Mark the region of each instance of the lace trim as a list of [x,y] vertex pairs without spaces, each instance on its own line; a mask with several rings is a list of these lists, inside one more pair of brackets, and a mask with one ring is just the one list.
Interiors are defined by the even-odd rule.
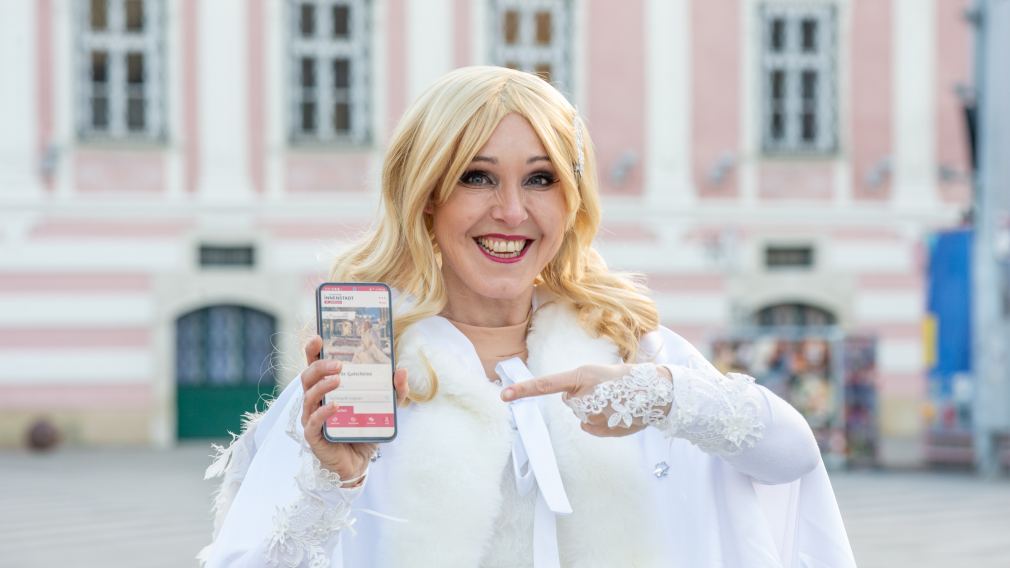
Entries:
[[602,414],[609,406],[612,412],[608,419],[608,428],[621,427],[630,428],[635,418],[639,418],[647,425],[660,424],[665,418],[665,408],[672,403],[673,390],[670,382],[658,374],[656,365],[651,363],[632,365],[628,375],[616,380],[606,381],[597,385],[591,393],[585,396],[567,399],[567,403],[582,422],[588,422],[590,415]]
[[[273,520],[274,528],[267,547],[267,561],[269,566],[322,568],[330,566],[329,549],[326,544],[342,530],[353,527],[355,520],[351,515],[350,500],[345,492],[355,490],[347,488],[344,484],[353,484],[367,476],[368,468],[363,475],[344,481],[337,473],[323,467],[298,430],[298,418],[301,405],[297,400],[291,410],[286,431],[288,435],[300,444],[302,465],[295,479],[301,494],[297,500],[288,506],[278,507]],[[342,497],[334,503],[322,499],[323,494],[335,494]]]
[[758,390],[753,387],[754,379],[746,375],[734,373],[724,375],[707,366],[689,362],[688,366],[668,365],[673,377],[673,402],[669,415],[656,425],[669,436],[687,439],[704,451],[718,455],[729,456],[737,454],[755,445],[763,436],[765,424],[760,420],[763,398]]

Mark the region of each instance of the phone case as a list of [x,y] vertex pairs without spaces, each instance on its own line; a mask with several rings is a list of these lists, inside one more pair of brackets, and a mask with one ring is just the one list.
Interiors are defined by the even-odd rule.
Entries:
[[[384,283],[344,282],[324,282],[316,288],[317,333],[323,338],[323,346],[319,358],[331,357],[345,361],[344,373],[349,365],[385,365],[388,359],[388,383],[392,401],[392,432],[391,436],[371,437],[357,437],[331,436],[328,425],[324,424],[322,430],[323,437],[330,442],[341,443],[384,443],[395,439],[397,432],[397,407],[393,379],[395,363],[392,345],[392,312],[391,289]],[[385,308],[346,306],[346,310],[339,307],[325,306],[328,318],[324,318],[323,291],[328,287],[381,288],[386,295]],[[361,416],[361,424],[344,426],[350,428],[365,429],[374,426],[367,422],[377,416],[380,421],[385,421],[388,415],[383,413],[377,415],[353,413],[354,404],[348,404],[348,416],[342,418],[354,420]],[[376,290],[358,290],[350,293]],[[337,412],[343,412],[344,406]]]

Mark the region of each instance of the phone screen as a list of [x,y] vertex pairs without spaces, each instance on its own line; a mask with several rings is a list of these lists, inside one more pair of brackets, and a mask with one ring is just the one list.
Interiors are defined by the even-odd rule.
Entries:
[[322,358],[343,361],[340,386],[326,395],[324,403],[336,402],[339,406],[336,413],[329,418],[324,427],[324,436],[332,441],[380,441],[392,439],[396,432],[395,409],[395,397],[392,380],[393,370],[391,295],[388,287],[382,284],[325,283],[317,288],[318,330],[323,341]]

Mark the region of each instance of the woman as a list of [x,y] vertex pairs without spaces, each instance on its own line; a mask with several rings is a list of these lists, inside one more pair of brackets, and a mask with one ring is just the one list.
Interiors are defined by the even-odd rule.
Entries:
[[391,361],[381,347],[381,340],[372,326],[372,321],[368,318],[363,318],[359,327],[359,333],[361,342],[357,350],[353,354],[351,362],[363,364],[387,364]]
[[407,113],[393,139],[383,171],[381,220],[372,232],[336,260],[331,276],[335,281],[384,281],[399,291],[395,307],[399,436],[378,454],[375,446],[326,443],[319,430],[333,408],[319,405],[324,393],[340,387],[340,362],[317,361],[318,337],[305,346],[309,365],[207,471],[225,477],[217,499],[216,539],[200,556],[211,566],[643,566],[854,566],[834,498],[809,427],[789,405],[744,376],[722,376],[685,340],[659,325],[655,305],[638,285],[610,271],[591,246],[600,218],[593,151],[575,110],[556,90],[534,75],[499,68],[475,67],[450,72],[423,95]]

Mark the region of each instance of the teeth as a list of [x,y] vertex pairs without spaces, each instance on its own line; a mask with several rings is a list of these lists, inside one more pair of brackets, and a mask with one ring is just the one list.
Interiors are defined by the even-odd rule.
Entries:
[[484,237],[478,239],[478,243],[487,251],[503,258],[512,258],[518,256],[525,245],[525,240],[512,240],[496,239]]

